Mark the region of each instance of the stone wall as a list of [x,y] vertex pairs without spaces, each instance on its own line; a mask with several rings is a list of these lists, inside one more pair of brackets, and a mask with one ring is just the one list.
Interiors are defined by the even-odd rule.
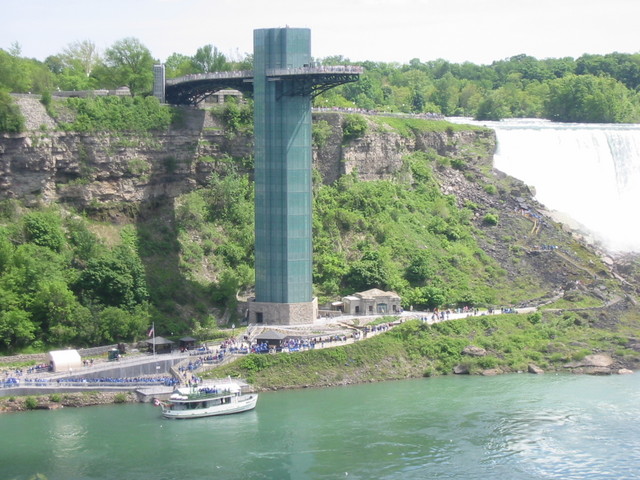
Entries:
[[266,325],[297,325],[314,323],[318,316],[318,307],[317,300],[315,297],[311,302],[289,303],[249,302],[245,305],[248,309],[248,322],[251,324]]

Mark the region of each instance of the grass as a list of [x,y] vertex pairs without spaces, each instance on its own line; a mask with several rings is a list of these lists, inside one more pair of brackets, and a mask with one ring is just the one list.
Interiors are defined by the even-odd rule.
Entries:
[[416,132],[448,132],[452,133],[461,131],[484,130],[483,127],[468,125],[456,124],[441,120],[430,120],[414,118],[387,116],[370,116],[367,118],[383,128],[390,127],[403,137],[408,138],[413,137]]
[[599,299],[586,295],[581,295],[574,297],[570,300],[562,298],[552,303],[542,306],[541,309],[573,309],[588,308],[599,307],[603,305],[603,301]]
[[[533,363],[546,370],[563,370],[566,363],[584,358],[588,354],[597,352],[622,357],[629,362],[640,362],[640,353],[626,347],[628,342],[624,336],[590,325],[589,317],[579,320],[573,315],[560,315],[548,312],[541,315],[505,315],[481,316],[449,321],[431,326],[417,321],[406,322],[387,333],[346,346],[288,354],[268,355],[253,354],[226,365],[207,372],[206,376],[212,378],[230,376],[245,378],[259,388],[287,388],[355,383],[413,377],[451,374],[454,366],[465,365],[471,374],[488,369],[497,369],[505,373],[526,371],[529,364]],[[461,351],[470,344],[486,349],[488,355],[481,357],[464,356]],[[640,332],[638,326],[632,330],[636,337]]]

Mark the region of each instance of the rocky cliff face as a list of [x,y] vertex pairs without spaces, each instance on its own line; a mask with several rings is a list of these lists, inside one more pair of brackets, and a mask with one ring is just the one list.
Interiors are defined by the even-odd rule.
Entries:
[[495,132],[488,130],[477,130],[442,132],[416,132],[414,136],[406,137],[392,131],[382,129],[371,122],[367,133],[362,137],[345,143],[343,139],[342,115],[337,113],[327,113],[314,116],[326,121],[332,126],[332,134],[324,146],[314,149],[314,165],[320,172],[325,183],[331,183],[342,175],[356,171],[359,179],[367,181],[394,178],[404,167],[403,157],[410,152],[421,151],[433,152],[443,157],[463,159],[468,162],[479,162],[490,166],[495,148]]
[[[253,154],[253,139],[249,136],[227,134],[219,123],[200,110],[185,111],[185,128],[155,135],[117,134],[72,134],[51,131],[53,123],[38,103],[21,101],[31,129],[22,135],[0,135],[0,197],[17,198],[30,202],[64,202],[81,208],[106,206],[177,196],[206,184],[207,178],[224,162],[251,158]],[[450,133],[423,133],[411,138],[402,137],[396,133],[377,131],[374,127],[362,138],[344,144],[340,113],[321,114],[332,127],[332,133],[325,145],[314,150],[314,164],[327,184],[335,181],[340,175],[356,171],[362,180],[389,179],[403,168],[403,155],[416,150],[432,150],[443,156],[470,158],[470,151],[476,148],[480,139],[486,144],[478,158],[489,162],[495,142],[491,131],[470,131]]]
[[252,140],[240,137],[230,137],[216,127],[209,126],[198,129],[189,128],[155,135],[117,134],[74,134],[37,130],[18,135],[0,135],[0,195],[6,198],[19,198],[27,201],[62,202],[84,207],[126,202],[139,202],[159,197],[175,197],[202,185],[221,162],[233,158],[251,157],[253,149]]

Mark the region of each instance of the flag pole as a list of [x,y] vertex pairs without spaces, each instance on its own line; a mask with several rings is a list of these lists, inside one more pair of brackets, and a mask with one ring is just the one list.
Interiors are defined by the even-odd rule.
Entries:
[[153,343],[153,354],[155,358],[156,353],[155,336],[155,322],[152,322]]

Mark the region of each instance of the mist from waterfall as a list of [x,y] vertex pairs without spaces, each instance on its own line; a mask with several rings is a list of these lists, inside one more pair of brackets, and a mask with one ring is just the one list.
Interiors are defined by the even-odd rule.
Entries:
[[496,122],[472,122],[495,129],[497,137],[497,151],[494,157],[494,167],[535,187],[535,197],[558,218],[569,218],[575,222],[595,240],[612,252],[640,252],[640,220],[637,215],[640,204],[640,125],[590,124],[562,124],[542,120],[521,119]]

